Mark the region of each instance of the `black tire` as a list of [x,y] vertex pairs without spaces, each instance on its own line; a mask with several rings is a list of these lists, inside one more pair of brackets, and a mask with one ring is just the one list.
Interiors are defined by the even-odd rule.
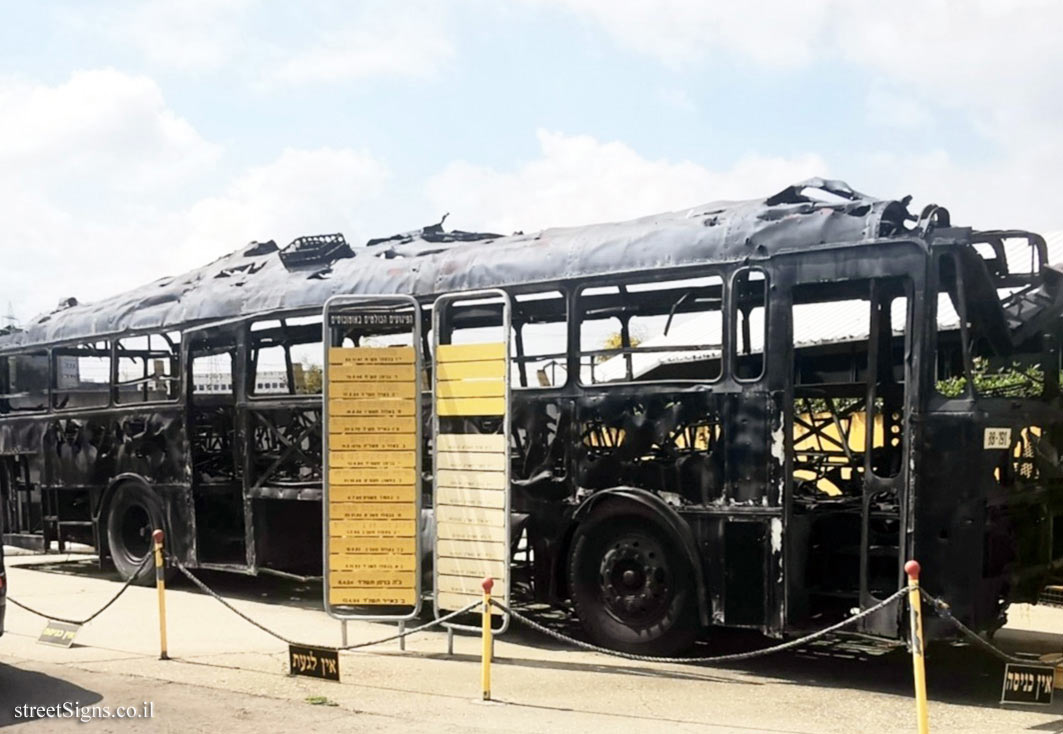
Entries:
[[144,557],[153,554],[152,531],[164,527],[162,505],[157,495],[146,486],[136,482],[126,482],[116,488],[110,502],[107,520],[107,539],[111,558],[121,578],[125,580],[133,578],[136,585],[149,586],[155,583],[155,567],[153,561],[149,561],[141,567]]
[[653,510],[631,502],[607,501],[576,529],[570,557],[569,579],[573,603],[584,630],[592,641],[604,647],[635,654],[671,656],[689,649],[696,640],[698,629],[695,580],[691,562],[679,543]]

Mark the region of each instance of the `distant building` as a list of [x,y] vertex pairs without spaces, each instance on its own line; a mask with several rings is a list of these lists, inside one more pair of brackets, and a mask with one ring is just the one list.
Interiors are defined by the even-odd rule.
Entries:
[[[292,392],[289,388],[286,370],[259,370],[255,376],[255,381],[253,389],[249,391],[255,394],[288,394]],[[231,393],[233,388],[231,371],[213,371],[194,374],[193,385],[194,392],[217,393]],[[303,366],[299,364],[293,364],[293,374],[297,386],[301,385],[303,380]],[[294,392],[302,392],[300,389]]]

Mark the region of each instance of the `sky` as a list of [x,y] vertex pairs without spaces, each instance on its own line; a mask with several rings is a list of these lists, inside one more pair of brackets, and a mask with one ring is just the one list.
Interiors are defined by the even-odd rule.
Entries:
[[447,226],[501,232],[624,219],[718,200],[764,197],[812,175],[838,178],[869,194],[949,207],[955,224],[1049,230],[1063,228],[1063,141],[1057,120],[1063,119],[1063,4],[1047,0],[896,0],[887,6],[863,0],[708,2],[701,0],[438,0],[422,2],[214,0],[32,3],[0,0],[0,316],[11,307],[22,322],[72,296],[85,303],[208,262],[255,239],[286,244],[299,235],[342,231],[352,244],[447,219]]

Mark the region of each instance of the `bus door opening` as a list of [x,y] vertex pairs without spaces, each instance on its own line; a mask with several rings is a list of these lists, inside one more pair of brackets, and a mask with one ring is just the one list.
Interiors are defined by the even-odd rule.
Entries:
[[242,453],[236,430],[237,376],[237,344],[234,332],[216,329],[209,332],[194,332],[189,339],[189,383],[188,430],[190,449],[192,494],[194,499],[197,559],[200,564],[248,565],[242,478],[243,468]]
[[[845,616],[855,606],[867,607],[897,589],[903,545],[901,510],[904,500],[907,391],[909,364],[910,315],[907,280],[899,278],[798,285],[792,291],[793,370],[792,441],[792,519],[790,524],[789,591],[791,623],[813,618]],[[826,341],[816,336],[829,323],[832,333],[843,329],[847,338]]]

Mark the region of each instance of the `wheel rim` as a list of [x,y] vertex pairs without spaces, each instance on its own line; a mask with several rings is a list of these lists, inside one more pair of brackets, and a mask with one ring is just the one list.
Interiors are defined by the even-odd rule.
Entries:
[[601,597],[608,612],[617,620],[627,625],[644,625],[651,624],[667,615],[673,592],[673,583],[666,550],[656,539],[642,533],[632,532],[618,537],[607,548],[602,558],[599,577]]
[[121,516],[120,535],[126,555],[134,561],[139,561],[151,550],[151,537],[153,530],[150,514],[144,506],[139,504],[132,504],[125,509]]

